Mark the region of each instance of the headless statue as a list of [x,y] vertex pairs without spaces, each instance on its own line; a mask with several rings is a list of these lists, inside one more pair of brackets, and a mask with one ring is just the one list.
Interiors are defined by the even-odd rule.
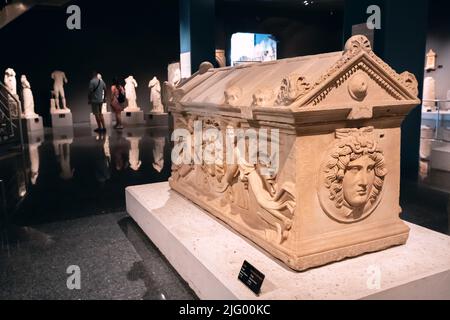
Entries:
[[[52,94],[55,102],[55,106],[56,110],[52,109],[51,113],[59,113],[63,110],[67,112],[71,111],[67,108],[65,95],[64,88],[64,84],[67,84],[68,82],[67,78],[64,72],[60,71],[57,70],[52,73],[51,77],[54,81],[53,90]],[[62,110],[60,107],[60,99],[62,102]]]
[[153,77],[153,78],[149,83],[148,87],[150,88],[150,100],[152,107],[151,113],[164,113],[164,107],[161,100],[161,88],[160,81],[155,77]]
[[31,86],[25,75],[21,75],[21,80],[23,99],[23,117],[27,119],[31,119],[39,116],[35,113],[35,107],[33,94],[31,88]]
[[[16,75],[15,71],[11,68],[7,68],[5,72],[4,79],[4,83],[8,90],[11,94],[13,96],[18,100],[19,100],[19,98],[17,94],[17,84]],[[8,95],[8,102],[11,115],[14,118],[18,118],[22,111],[21,111],[19,106],[16,101],[12,97]]]
[[9,68],[5,70],[4,81],[5,85],[13,95],[17,95],[17,86],[16,75],[15,71],[11,68]]
[[[107,103],[103,103],[102,106],[101,113],[104,114],[108,112],[107,109]],[[99,73],[97,76],[97,77],[99,80],[103,80],[102,77],[103,76]],[[102,95],[103,101],[105,101],[105,94],[104,90]]]
[[137,83],[133,76],[129,76],[129,77],[125,79],[126,84],[125,85],[126,97],[128,104],[127,108],[125,110],[126,112],[135,111],[140,111],[140,109],[137,105],[136,87],[139,85]]

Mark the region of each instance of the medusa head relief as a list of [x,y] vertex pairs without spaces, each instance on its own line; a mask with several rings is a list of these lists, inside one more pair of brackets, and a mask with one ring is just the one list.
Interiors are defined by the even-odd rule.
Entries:
[[373,126],[360,129],[340,129],[336,131],[336,141],[332,146],[327,154],[321,169],[318,189],[320,202],[324,210],[329,216],[341,222],[348,223],[361,221],[370,215],[380,203],[385,179],[388,173],[383,152],[379,146],[379,140],[375,135]]

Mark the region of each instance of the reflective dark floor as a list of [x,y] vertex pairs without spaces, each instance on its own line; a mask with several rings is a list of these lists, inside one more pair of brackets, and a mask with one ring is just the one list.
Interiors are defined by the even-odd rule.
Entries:
[[[92,132],[89,126],[66,130],[46,129],[45,133],[30,136],[25,154],[10,153],[0,158],[0,186],[2,193],[2,214],[0,234],[0,299],[196,299],[195,295],[133,221],[125,213],[125,191],[126,186],[166,181],[170,175],[170,148],[167,130],[141,127],[127,128],[122,132],[110,131],[105,135],[99,135]],[[79,266],[81,274],[81,290],[68,290],[67,280],[71,275],[66,272],[69,266]]]
[[[133,221],[125,212],[125,190],[127,186],[166,181],[170,175],[170,147],[167,130],[141,127],[125,129],[122,133],[111,131],[106,135],[95,135],[88,126],[67,130],[46,130],[45,134],[30,136],[25,154],[11,153],[0,155],[1,218],[0,223],[0,299],[197,299],[195,295]],[[449,235],[450,197],[449,173],[428,170],[425,177],[422,173],[421,183],[403,183],[401,202],[403,210],[402,218],[406,220]],[[68,290],[67,283],[69,276],[66,269],[71,266],[79,266],[81,274],[81,290]]]

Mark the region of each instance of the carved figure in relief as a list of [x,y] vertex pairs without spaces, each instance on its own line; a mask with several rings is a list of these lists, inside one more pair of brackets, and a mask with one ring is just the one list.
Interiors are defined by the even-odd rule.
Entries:
[[[357,221],[369,215],[379,202],[384,182],[387,172],[384,156],[382,151],[378,146],[372,127],[358,129],[337,129],[336,136],[338,140],[328,156],[324,170],[324,185],[329,194],[325,200],[325,195],[321,198],[321,202],[328,214],[339,220],[343,220],[347,222]],[[328,202],[332,202],[334,206],[330,206]]]
[[260,107],[269,106],[274,98],[274,93],[272,89],[268,88],[259,88],[261,89],[257,89],[253,95],[253,101],[252,106]]
[[242,89],[236,86],[231,86],[231,87],[227,89],[224,93],[225,99],[225,104],[228,105],[233,106],[237,106],[238,101],[242,96]]

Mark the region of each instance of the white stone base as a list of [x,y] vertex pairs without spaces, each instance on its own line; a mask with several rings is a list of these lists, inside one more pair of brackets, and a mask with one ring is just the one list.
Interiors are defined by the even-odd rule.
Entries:
[[[264,300],[281,299],[388,299],[450,299],[450,237],[410,224],[411,229],[410,238],[406,245],[350,259],[300,273],[293,271],[248,240],[240,236],[225,225],[185,198],[170,189],[168,183],[153,184],[126,188],[127,211],[201,299],[260,299]],[[238,274],[245,259],[266,275],[260,296],[256,296],[238,280]],[[377,289],[372,286],[373,270],[380,271],[381,287]]]
[[149,113],[147,114],[146,115],[146,125],[152,127],[169,127],[169,114],[167,113]]
[[[107,113],[103,113],[103,115],[105,122],[106,127],[108,128],[112,127],[113,122],[112,113],[110,112],[105,112]],[[95,117],[93,113],[91,113],[90,116],[90,123],[91,127],[93,127],[97,128],[97,123]]]
[[133,111],[129,112],[123,111],[121,115],[122,115],[122,121],[124,125],[132,125],[145,124],[144,113],[143,111]]
[[435,147],[431,152],[431,167],[434,169],[450,172],[450,146],[448,143],[440,147]]
[[24,128],[24,130],[26,126],[27,132],[39,131],[43,131],[44,129],[43,122],[43,118],[39,116],[35,117],[36,118],[23,119]]
[[73,127],[73,122],[72,113],[58,113],[56,114],[51,114],[52,122],[52,127]]

